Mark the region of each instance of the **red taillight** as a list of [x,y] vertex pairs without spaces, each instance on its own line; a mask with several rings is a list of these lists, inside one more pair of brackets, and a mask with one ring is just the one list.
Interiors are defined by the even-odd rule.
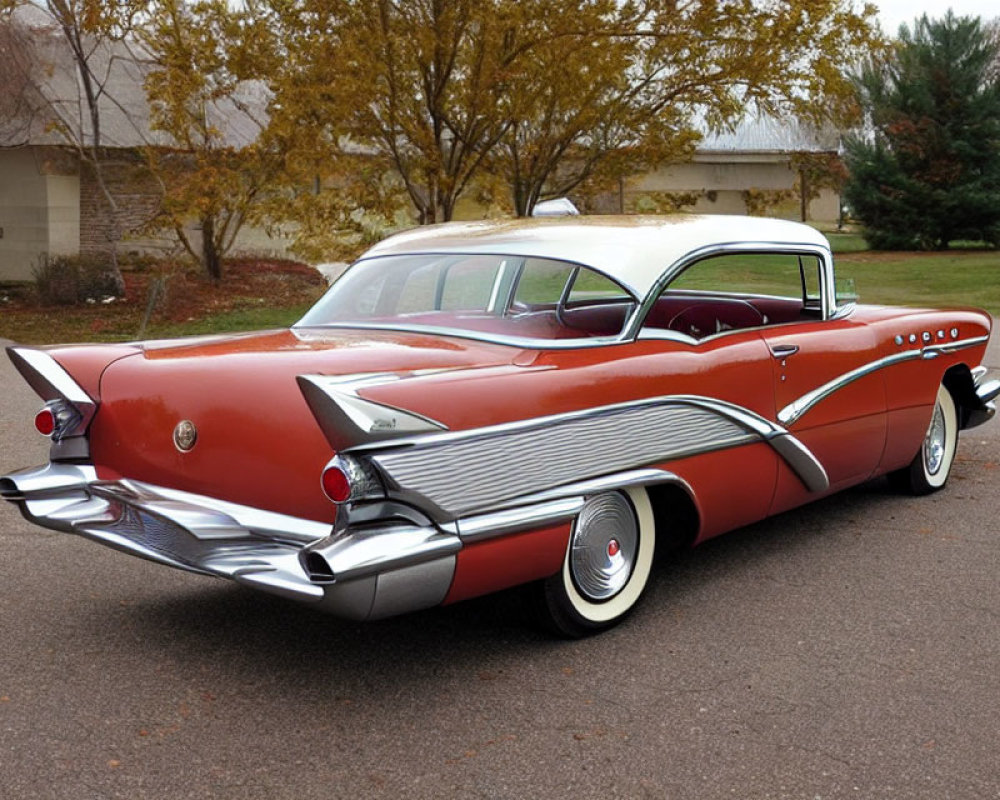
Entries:
[[50,408],[46,407],[40,410],[36,415],[34,421],[35,427],[42,435],[51,436],[55,430],[56,426],[56,416]]
[[352,488],[350,479],[346,471],[339,466],[333,465],[323,471],[321,480],[323,489],[328,498],[334,502],[339,504],[347,502],[351,498]]

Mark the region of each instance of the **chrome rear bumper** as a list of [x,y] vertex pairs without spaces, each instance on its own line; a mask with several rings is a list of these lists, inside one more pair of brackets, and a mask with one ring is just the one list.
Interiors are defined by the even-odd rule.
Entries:
[[332,534],[330,524],[288,516],[130,480],[107,482],[98,480],[93,466],[51,463],[43,467],[19,471],[0,478],[0,496],[18,505],[25,518],[44,527],[76,534],[131,555],[187,571],[226,578],[259,590],[313,605],[325,611],[355,619],[376,618],[440,604],[449,590],[461,540],[430,525],[424,526],[398,520],[366,525],[362,531],[343,530]]

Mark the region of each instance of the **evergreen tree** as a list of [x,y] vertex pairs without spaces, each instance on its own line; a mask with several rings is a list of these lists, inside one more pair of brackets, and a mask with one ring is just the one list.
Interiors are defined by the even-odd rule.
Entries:
[[901,25],[898,40],[884,58],[872,60],[856,78],[867,124],[864,131],[846,141],[846,162],[851,175],[844,194],[854,213],[863,223],[868,244],[879,249],[943,249],[956,239],[984,240],[1000,245],[1000,77],[993,67],[998,57],[998,45],[976,18],[956,17],[950,10],[942,19],[931,20],[925,15],[916,21],[912,30]]

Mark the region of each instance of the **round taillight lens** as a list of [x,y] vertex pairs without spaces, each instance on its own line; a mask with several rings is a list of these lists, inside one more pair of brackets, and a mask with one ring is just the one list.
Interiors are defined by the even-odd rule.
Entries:
[[329,499],[338,504],[346,502],[350,499],[352,489],[349,477],[345,471],[338,466],[330,466],[322,473],[322,486],[325,493]]
[[36,428],[42,435],[51,436],[55,430],[56,426],[56,419],[54,413],[47,407],[42,409],[35,415],[34,422]]

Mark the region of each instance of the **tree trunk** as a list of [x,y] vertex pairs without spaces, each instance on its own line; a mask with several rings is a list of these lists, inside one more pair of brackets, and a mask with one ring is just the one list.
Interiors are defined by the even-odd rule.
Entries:
[[213,216],[202,217],[202,263],[207,273],[212,280],[217,283],[221,280],[221,258],[215,240],[215,221]]

